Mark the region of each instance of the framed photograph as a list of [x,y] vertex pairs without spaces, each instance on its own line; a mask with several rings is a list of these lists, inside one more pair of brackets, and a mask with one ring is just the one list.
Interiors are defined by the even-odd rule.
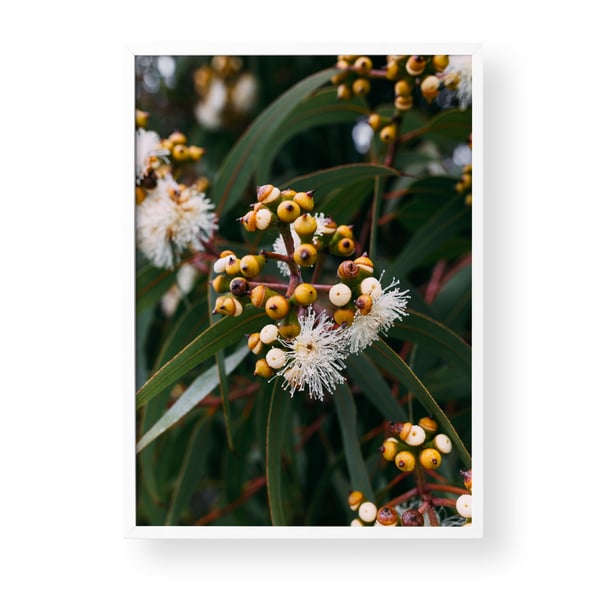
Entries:
[[127,48],[125,129],[132,271],[129,302],[132,370],[125,397],[125,535],[132,538],[475,538],[483,536],[482,198],[482,57],[479,45],[400,44],[396,47],[331,48],[277,53],[227,47],[204,49]]

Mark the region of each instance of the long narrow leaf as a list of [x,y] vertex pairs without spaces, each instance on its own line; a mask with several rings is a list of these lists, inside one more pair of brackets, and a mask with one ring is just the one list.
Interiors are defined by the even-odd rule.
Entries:
[[[219,383],[218,366],[215,364],[201,375],[191,384],[171,407],[143,436],[137,444],[136,449],[139,452],[177,422],[204,399]],[[241,362],[248,353],[248,345],[244,344],[225,360],[225,368],[227,374],[231,373]]]
[[471,468],[471,458],[459,435],[447,416],[435,400],[429,391],[401,357],[380,339],[367,349],[366,353],[380,366],[392,374],[414,394],[426,411],[430,415],[437,421],[440,427],[451,439],[458,454],[466,467]]

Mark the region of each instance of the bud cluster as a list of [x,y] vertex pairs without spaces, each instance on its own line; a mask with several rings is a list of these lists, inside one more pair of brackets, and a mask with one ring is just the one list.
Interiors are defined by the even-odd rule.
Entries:
[[354,490],[348,495],[348,507],[353,511],[357,513],[357,517],[351,521],[350,526],[400,526],[405,527],[424,526],[425,520],[423,513],[416,509],[402,509],[396,506],[385,504],[379,507],[374,503],[366,500],[362,492]]
[[456,191],[463,195],[464,195],[466,205],[472,205],[472,164],[464,165],[460,181],[455,186]]

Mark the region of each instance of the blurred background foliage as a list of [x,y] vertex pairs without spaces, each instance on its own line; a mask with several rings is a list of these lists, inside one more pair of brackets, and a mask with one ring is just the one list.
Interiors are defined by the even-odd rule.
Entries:
[[[393,483],[399,472],[379,452],[390,422],[430,415],[418,394],[375,350],[348,361],[347,382],[339,397],[314,402],[300,392],[291,399],[280,389],[281,415],[271,412],[273,385],[253,375],[254,362],[246,355],[230,375],[205,393],[195,407],[137,453],[137,519],[139,525],[348,525],[354,516],[346,501],[362,471],[367,473],[370,489],[360,489],[379,505],[401,495],[415,483],[408,478]],[[463,190],[457,189],[465,166],[470,164],[471,113],[461,107],[455,94],[442,92],[432,104],[416,93],[413,108],[402,117],[402,138],[389,165],[399,173],[381,179],[383,191],[374,257],[377,273],[400,278],[402,289],[411,289],[410,309],[415,312],[390,331],[385,343],[406,362],[451,422],[467,451],[471,450],[471,391],[470,368],[471,316],[471,212]],[[262,113],[297,83],[336,64],[337,56],[241,56],[223,77],[230,87],[247,75],[245,101],[221,111],[200,109],[208,71],[220,60],[211,56],[138,56],[136,60],[136,108],[149,113],[147,128],[166,138],[174,131],[183,131],[189,142],[207,150],[201,161],[180,171],[180,180],[190,183],[199,176],[208,179],[207,195],[218,206],[215,185],[234,147]],[[327,82],[307,98],[322,94],[324,110],[318,109],[315,116],[301,113],[303,97],[284,120],[264,129],[271,137],[250,177],[222,213],[215,243],[218,250],[233,248],[255,250],[270,239],[247,234],[237,221],[256,199],[255,186],[266,183],[280,184],[341,165],[383,164],[389,149],[366,123],[370,113],[393,114],[394,82],[374,79],[369,94],[345,102],[337,99],[335,86]],[[210,315],[214,299],[208,283],[212,275],[209,262],[190,291],[171,312],[165,311],[162,299],[175,282],[175,273],[154,268],[137,255],[136,381],[140,389],[153,373],[221,318]],[[315,187],[316,212],[324,205],[337,223],[353,224],[360,251],[370,250],[370,223],[375,176],[327,184]],[[138,440],[157,422],[196,378],[215,365],[215,356],[209,353],[137,409]],[[455,451],[445,458],[437,474],[455,485],[462,484],[460,470],[469,466]],[[267,477],[269,453],[280,449],[282,458],[276,487],[269,488]],[[284,522],[273,522],[273,493],[282,508]],[[386,65],[386,56],[372,56],[374,66]],[[226,351],[245,344],[242,335]],[[356,445],[350,448],[347,435],[353,435]],[[225,393],[229,414],[222,408]],[[334,280],[335,269],[324,273]]]

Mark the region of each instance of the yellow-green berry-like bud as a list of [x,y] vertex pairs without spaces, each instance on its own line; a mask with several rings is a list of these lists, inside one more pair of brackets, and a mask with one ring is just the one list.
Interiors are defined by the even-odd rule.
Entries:
[[354,261],[350,260],[346,260],[341,263],[338,267],[337,271],[337,275],[340,279],[349,281],[353,280],[357,278],[360,272],[359,266]]
[[399,517],[397,511],[393,507],[389,506],[384,506],[378,509],[376,520],[377,523],[382,526],[396,526],[399,521]]
[[360,290],[362,294],[370,295],[373,299],[377,299],[381,295],[382,291],[381,283],[374,277],[367,277],[361,281],[360,286]]
[[413,100],[412,96],[396,96],[394,101],[394,105],[397,110],[401,112],[405,112],[409,110],[413,107]]
[[273,343],[277,340],[279,334],[278,327],[274,324],[266,324],[261,330],[259,334],[259,338],[264,344],[269,345]]
[[438,78],[434,75],[430,75],[423,80],[421,84],[421,92],[424,98],[430,103],[438,96],[440,82]]
[[449,62],[449,55],[434,55],[432,59],[432,63],[437,72],[443,71],[448,66]]
[[257,200],[266,206],[273,203],[278,201],[281,194],[280,190],[276,187],[270,184],[267,184],[257,187]]
[[360,491],[355,490],[350,493],[348,497],[348,505],[351,510],[354,511],[358,510],[359,506],[364,500],[364,494]]
[[398,96],[409,97],[412,93],[412,85],[410,81],[404,79],[396,82],[394,89],[395,95]]
[[406,63],[406,70],[410,75],[415,76],[421,74],[425,69],[427,63],[423,56],[412,55],[414,56],[410,56]]
[[194,145],[188,147],[188,152],[190,160],[194,161],[198,161],[203,157],[205,153],[205,149]]
[[316,220],[311,214],[305,213],[300,216],[294,221],[293,225],[294,229],[298,235],[302,238],[309,238],[316,232],[318,224]]
[[394,457],[394,463],[398,469],[404,472],[411,472],[415,469],[416,465],[416,460],[414,455],[409,451],[404,450],[397,453]]
[[360,314],[364,316],[370,313],[373,304],[373,300],[371,296],[367,294],[361,294],[355,301],[355,305]]
[[298,304],[303,306],[307,306],[312,304],[316,301],[317,297],[317,292],[314,286],[308,283],[302,283],[297,286],[291,299]]
[[456,501],[456,508],[458,513],[463,517],[469,519],[472,517],[472,495],[465,494],[458,497]]
[[433,470],[438,468],[441,464],[442,460],[441,454],[437,450],[433,448],[425,448],[420,452],[419,457],[419,461],[424,468]]
[[371,85],[369,80],[365,78],[358,78],[353,82],[352,87],[352,91],[354,95],[359,96],[365,96],[369,93],[371,89]]
[[338,308],[333,315],[334,320],[338,325],[343,326],[350,326],[354,320],[355,312],[354,310],[347,308]]
[[424,526],[424,516],[417,510],[410,509],[404,511],[400,517],[400,521],[402,526],[411,527],[415,526],[417,527]]
[[260,376],[264,378],[270,378],[275,374],[273,369],[269,365],[266,359],[262,358],[256,361],[254,373],[255,376]]
[[427,433],[434,433],[438,430],[438,426],[437,422],[433,419],[429,417],[422,417],[418,423]]
[[135,112],[135,123],[137,127],[146,129],[148,123],[149,113],[136,109]]
[[364,522],[369,523],[373,522],[376,518],[377,514],[377,508],[375,504],[369,501],[367,501],[360,504],[358,511],[359,518]]
[[283,200],[277,207],[277,215],[279,219],[283,222],[287,223],[291,223],[297,219],[300,216],[301,212],[300,206],[293,200]]
[[418,425],[412,425],[408,434],[404,440],[408,445],[413,446],[418,446],[424,443],[426,438],[426,434],[424,429]]
[[269,209],[265,208],[260,208],[256,213],[255,219],[255,223],[256,229],[261,230],[266,230],[270,225],[273,220],[273,213]]
[[242,277],[234,277],[230,282],[229,289],[235,297],[243,297],[247,296],[249,292],[249,288],[248,283],[246,279]]
[[368,74],[372,68],[372,61],[369,57],[365,56],[361,56],[356,59],[354,63],[354,67],[357,73],[364,75]]
[[435,436],[433,440],[433,445],[439,452],[443,454],[447,454],[451,453],[452,449],[452,443],[450,439],[447,435],[440,433]]
[[260,333],[255,332],[251,334],[248,338],[247,345],[249,350],[257,356],[262,350],[264,346],[260,338]]
[[241,315],[243,311],[243,307],[240,301],[236,298],[231,295],[217,297],[214,308],[213,313],[219,313],[224,315],[233,316],[237,316]]
[[353,239],[353,233],[352,226],[346,225],[339,225],[336,230],[336,235],[341,237],[342,238],[348,238]]
[[243,275],[248,278],[252,278],[258,275],[261,271],[265,263],[265,259],[264,256],[258,255],[247,255],[242,257],[240,261],[240,270]]
[[332,286],[329,291],[329,299],[331,303],[335,306],[340,307],[345,306],[351,301],[352,297],[352,292],[350,288],[346,284],[342,283],[337,284]]
[[273,348],[269,350],[266,356],[266,361],[269,366],[274,369],[277,370],[281,368],[285,365],[286,360],[286,356],[284,351],[279,348]]
[[176,144],[173,148],[171,152],[173,159],[180,162],[187,160],[189,156],[188,148],[182,144]]
[[265,311],[269,317],[275,320],[279,320],[285,317],[289,312],[290,308],[289,301],[282,295],[277,294],[267,299],[265,303]]
[[389,60],[386,66],[386,78],[393,81],[397,79],[400,73],[400,66],[396,60]]
[[346,101],[352,99],[352,90],[350,86],[346,84],[340,84],[337,88],[337,99],[342,101]]
[[211,284],[215,292],[220,293],[224,293],[229,290],[229,280],[224,274],[220,274],[212,280]]
[[354,259],[354,264],[357,265],[361,272],[365,274],[372,275],[374,270],[374,264],[370,258],[369,259],[366,253]]
[[368,125],[374,130],[372,131],[377,131],[382,127],[383,121],[382,117],[379,114],[375,113],[371,113],[368,119]]
[[248,232],[252,232],[256,231],[257,226],[256,225],[256,211],[249,211],[240,219],[244,227]]
[[393,437],[387,438],[379,449],[382,454],[382,457],[387,461],[393,461],[395,456],[398,451],[399,443],[397,439]]
[[295,263],[301,266],[307,267],[314,265],[317,259],[317,251],[315,247],[311,244],[307,243],[308,244],[300,244],[295,250],[293,256]]
[[355,249],[355,244],[354,240],[350,238],[344,237],[335,243],[330,249],[331,253],[338,256],[347,257],[354,253]]
[[382,142],[388,144],[394,142],[397,134],[397,130],[395,124],[387,125],[381,129],[379,134]]
[[169,135],[168,139],[171,143],[176,144],[182,144],[180,145],[186,144],[187,140],[187,137],[182,132],[178,131],[174,131]]
[[314,206],[313,191],[307,192],[299,192],[294,195],[293,200],[300,207],[303,212],[309,212],[313,210]]
[[262,308],[267,300],[269,298],[275,295],[275,292],[263,285],[259,285],[251,289],[250,296],[250,300],[253,306],[257,308]]
[[240,260],[234,256],[229,256],[227,259],[227,263],[225,268],[225,272],[230,276],[237,276],[240,272]]
[[285,322],[280,324],[278,329],[279,335],[287,339],[292,339],[298,336],[300,332],[300,326],[298,322]]

